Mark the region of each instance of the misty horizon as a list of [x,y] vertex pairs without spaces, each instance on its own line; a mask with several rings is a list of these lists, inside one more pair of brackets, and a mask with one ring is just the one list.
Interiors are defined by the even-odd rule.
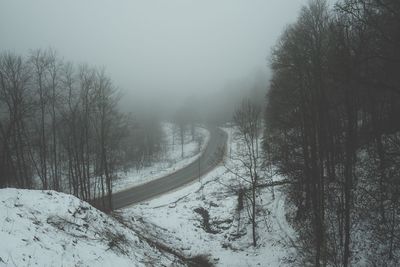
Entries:
[[150,105],[168,109],[175,108],[187,98],[204,98],[223,90],[235,83],[242,83],[253,80],[255,76],[261,73],[268,77],[269,69],[268,57],[283,29],[295,20],[300,7],[306,0],[290,1],[225,1],[218,2],[212,1],[119,1],[118,3],[103,1],[78,1],[58,2],[46,0],[32,2],[28,1],[3,2],[0,6],[0,32],[2,36],[1,50],[26,55],[33,49],[54,49],[60,57],[77,64],[87,63],[95,66],[104,67],[118,89],[122,91],[121,105],[130,108],[132,102],[140,108]]

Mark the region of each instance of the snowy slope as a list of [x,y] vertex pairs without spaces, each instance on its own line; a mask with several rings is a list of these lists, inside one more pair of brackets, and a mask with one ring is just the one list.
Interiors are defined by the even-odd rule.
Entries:
[[165,253],[161,253],[139,238],[137,234],[111,217],[97,210],[88,204],[72,196],[52,191],[19,190],[15,189],[0,189],[0,266],[179,266],[180,264],[175,257]]
[[[295,255],[294,245],[296,241],[296,233],[286,220],[288,205],[285,201],[285,193],[277,187],[274,192],[274,198],[271,190],[264,188],[261,193],[260,198],[265,213],[258,216],[258,246],[253,248],[251,242],[251,227],[245,212],[237,213],[237,195],[229,188],[239,182],[235,176],[226,172],[225,166],[220,166],[202,178],[201,182],[196,182],[180,190],[140,204],[124,210],[125,218],[141,216],[144,220],[132,222],[135,227],[158,239],[168,245],[173,247],[188,256],[199,255],[208,255],[209,260],[218,266],[292,266],[292,260]],[[232,138],[231,129],[226,131],[229,135],[228,147],[228,156],[230,149],[234,152],[241,147]],[[204,219],[208,213],[209,225],[207,226]],[[227,157],[226,164],[233,164],[232,160]],[[282,177],[274,177],[274,180],[280,180]]]

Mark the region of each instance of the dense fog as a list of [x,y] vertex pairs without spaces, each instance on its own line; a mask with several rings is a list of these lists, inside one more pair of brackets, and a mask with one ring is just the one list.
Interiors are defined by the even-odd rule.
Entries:
[[134,1],[78,0],[66,1],[44,0],[8,0],[0,3],[0,231],[0,265],[13,266],[111,266],[393,266],[400,266],[400,0],[152,0]]
[[[125,109],[132,112],[155,110],[174,112],[191,99],[196,99],[201,102],[201,109],[207,109],[203,100],[210,99],[207,103],[218,104],[233,102],[225,98],[238,97],[238,91],[248,91],[257,86],[266,88],[268,77],[268,55],[284,27],[295,20],[300,7],[307,0],[229,1],[185,1],[181,0],[165,1],[61,1],[41,0],[39,1],[3,1],[0,5],[0,29],[1,37],[0,50],[25,55],[32,49],[54,48],[60,57],[77,64],[84,63],[105,68],[116,87],[122,91],[121,104]],[[216,99],[217,95],[223,99]]]

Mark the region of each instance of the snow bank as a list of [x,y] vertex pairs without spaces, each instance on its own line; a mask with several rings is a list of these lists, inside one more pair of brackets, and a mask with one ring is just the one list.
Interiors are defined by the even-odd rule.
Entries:
[[174,259],[166,257],[143,241],[131,230],[112,218],[73,196],[53,191],[45,191],[6,189],[0,189],[0,266],[128,266],[171,265]]

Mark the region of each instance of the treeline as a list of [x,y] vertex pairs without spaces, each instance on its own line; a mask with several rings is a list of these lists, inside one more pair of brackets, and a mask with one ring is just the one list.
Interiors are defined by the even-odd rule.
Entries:
[[119,93],[103,69],[95,68],[84,65],[76,66],[59,58],[55,52],[50,50],[34,50],[26,57],[7,52],[0,54],[0,187],[14,186],[21,188],[33,188],[52,189],[71,193],[84,200],[92,201],[101,199],[100,204],[104,207],[111,207],[112,182],[118,170],[131,166],[137,161],[148,160],[161,150],[162,136],[160,123],[156,120],[146,124],[130,115],[121,113],[118,108]]
[[400,261],[400,76],[400,0],[342,0],[331,9],[324,0],[314,0],[302,9],[297,21],[286,29],[272,54],[271,66],[273,71],[265,119],[265,150],[271,153],[273,162],[280,172],[290,179],[289,197],[297,208],[294,222],[300,235],[298,249],[302,262],[318,266],[347,266],[357,263],[363,266],[396,266]]

